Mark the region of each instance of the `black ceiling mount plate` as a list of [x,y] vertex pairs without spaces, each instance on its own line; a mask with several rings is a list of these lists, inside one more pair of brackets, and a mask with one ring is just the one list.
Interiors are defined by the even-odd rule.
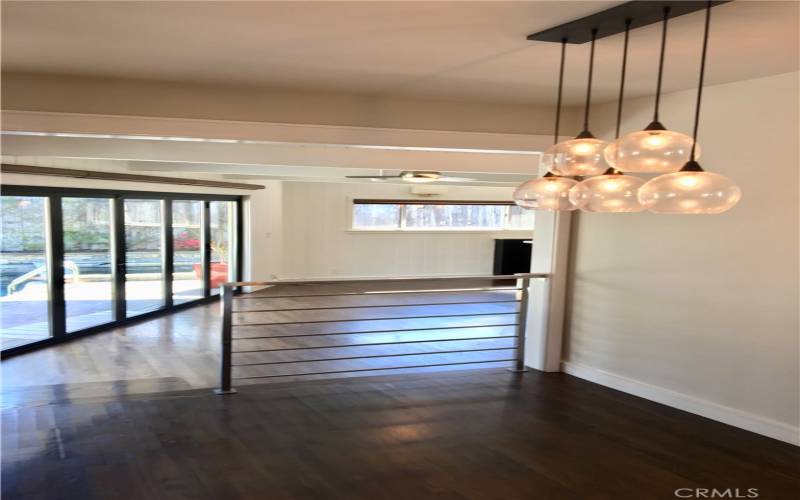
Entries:
[[[565,37],[568,43],[579,44],[591,41],[591,32],[595,27],[598,31],[597,39],[624,32],[626,19],[631,19],[631,30],[636,28],[662,21],[665,7],[670,6],[669,18],[673,18],[704,9],[707,1],[655,1],[639,0],[624,3],[615,7],[526,36],[528,40],[560,43]],[[714,6],[728,2],[733,0],[712,1]]]

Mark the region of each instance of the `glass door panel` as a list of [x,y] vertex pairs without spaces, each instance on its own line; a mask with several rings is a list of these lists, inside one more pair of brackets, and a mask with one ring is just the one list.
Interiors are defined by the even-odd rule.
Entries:
[[124,199],[125,264],[125,287],[127,318],[161,308],[165,305],[163,281],[163,269],[164,247],[162,213],[163,200]]
[[210,206],[210,242],[211,250],[210,277],[211,295],[218,295],[220,285],[229,281],[235,281],[237,264],[235,260],[236,250],[235,246],[236,238],[236,203],[227,201],[211,201]]
[[62,201],[62,209],[64,256],[64,290],[66,309],[66,332],[72,332],[113,321],[112,242],[112,198],[70,198],[64,197]]
[[47,250],[47,197],[13,196],[1,196],[0,201],[2,210],[0,217],[0,327],[2,331],[0,342],[2,349],[6,349],[45,339],[50,337]]
[[202,236],[202,224],[203,202],[190,200],[173,200],[172,205],[173,259],[173,303],[178,304],[204,298]]

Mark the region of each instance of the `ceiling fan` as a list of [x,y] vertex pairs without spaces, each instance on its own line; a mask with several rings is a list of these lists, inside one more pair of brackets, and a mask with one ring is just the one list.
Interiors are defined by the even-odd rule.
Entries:
[[413,183],[449,182],[468,182],[476,180],[472,178],[443,176],[441,172],[433,171],[403,171],[396,175],[346,176],[346,178],[357,179],[369,179],[377,182],[392,179],[400,179],[406,182]]

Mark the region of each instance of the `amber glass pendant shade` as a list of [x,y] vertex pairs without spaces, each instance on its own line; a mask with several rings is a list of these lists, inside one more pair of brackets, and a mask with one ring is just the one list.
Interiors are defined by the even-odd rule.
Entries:
[[646,181],[637,177],[628,175],[610,169],[605,174],[584,180],[575,186],[570,192],[570,201],[583,211],[595,213],[616,213],[639,212],[644,210],[644,206],[640,203],[637,196],[639,189]]
[[591,176],[601,174],[608,168],[604,160],[603,152],[608,143],[594,137],[589,132],[584,132],[574,139],[557,143],[546,150],[542,156],[541,164],[549,171],[557,175],[568,176]]
[[519,186],[514,192],[513,197],[516,204],[527,209],[547,211],[570,211],[578,208],[570,200],[569,196],[570,190],[579,183],[573,179],[547,174],[545,176],[527,181]]
[[[676,172],[689,160],[693,142],[692,137],[678,132],[667,130],[658,123],[654,122],[644,130],[627,134],[612,142],[604,149],[604,160],[612,167],[623,172],[638,173],[661,173]],[[696,147],[695,157],[700,157],[700,148]]]
[[722,175],[705,171],[695,162],[688,162],[681,171],[656,177],[645,183],[639,191],[639,201],[649,211],[662,214],[717,214],[725,212],[737,204],[741,197],[741,190],[733,181]]

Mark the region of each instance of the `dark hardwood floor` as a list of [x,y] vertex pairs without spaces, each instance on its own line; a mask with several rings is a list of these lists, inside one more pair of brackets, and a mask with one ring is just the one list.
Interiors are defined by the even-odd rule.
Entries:
[[52,498],[75,499],[412,499],[673,499],[678,488],[739,489],[740,494],[757,487],[760,499],[797,499],[800,492],[800,449],[795,447],[561,374],[527,373],[521,376],[495,369],[254,385],[240,388],[239,395],[217,396],[207,389],[185,389],[178,378],[162,380],[162,393],[137,394],[132,382],[117,382],[118,394],[112,397],[66,384],[47,404],[19,393],[15,406],[3,410],[2,491],[4,499]]
[[[694,489],[744,495],[756,488],[761,499],[800,499],[800,448],[695,416],[565,375],[534,372],[518,375],[499,369],[415,372],[408,370],[377,371],[378,376],[311,380],[307,376],[234,381],[240,393],[226,397],[212,394],[219,372],[219,307],[212,304],[8,359],[2,363],[2,494],[4,499],[426,499],[676,499]],[[514,332],[515,291],[439,293],[440,282],[431,282],[425,296],[391,293],[345,296],[339,293],[386,285],[354,284],[273,287],[236,302],[235,350],[278,349],[267,353],[235,353],[233,361],[244,363],[416,352],[410,348],[435,352],[424,359],[462,362],[508,352]],[[235,375],[280,374],[341,367],[356,369],[397,366],[400,358],[413,365],[417,356],[236,367]],[[452,353],[455,337],[460,346],[487,349],[474,353]],[[417,342],[406,345],[385,345],[398,340]],[[403,317],[410,311],[424,318]]]

